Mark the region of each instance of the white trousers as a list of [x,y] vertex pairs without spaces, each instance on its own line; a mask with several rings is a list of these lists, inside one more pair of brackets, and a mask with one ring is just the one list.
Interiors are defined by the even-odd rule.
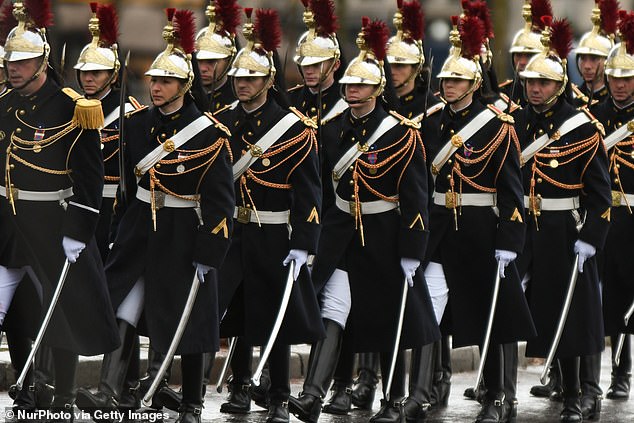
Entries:
[[140,277],[117,309],[116,316],[118,319],[123,320],[135,327],[136,327],[140,318],[144,304],[144,278]]
[[436,262],[430,262],[426,268],[424,273],[435,314],[438,325],[441,321],[448,301],[448,296],[449,290],[446,282],[446,278],[441,264]]
[[352,302],[349,282],[348,273],[340,269],[336,269],[333,274],[324,287],[321,292],[321,314],[322,318],[334,321],[344,329],[350,312]]

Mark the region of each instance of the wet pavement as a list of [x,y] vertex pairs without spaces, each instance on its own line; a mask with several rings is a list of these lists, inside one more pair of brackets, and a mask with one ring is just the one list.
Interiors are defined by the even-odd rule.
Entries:
[[[519,410],[517,423],[535,423],[558,422],[561,403],[531,396],[529,392],[531,386],[538,383],[541,367],[528,365],[525,369],[520,367],[518,377],[518,390]],[[430,423],[443,422],[473,422],[480,408],[479,404],[463,397],[464,390],[473,384],[476,376],[476,371],[454,373],[452,380],[452,388],[448,407],[431,411],[426,421]],[[253,404],[251,413],[244,415],[227,415],[219,412],[220,404],[225,400],[226,390],[221,394],[217,394],[215,386],[210,386],[205,397],[205,407],[203,411],[203,422],[259,423],[264,423],[266,419],[266,411]],[[604,399],[600,421],[606,423],[619,422],[634,422],[634,399],[621,402]],[[379,399],[377,394],[373,411],[354,410],[349,416],[336,416],[324,414],[320,417],[319,423],[356,423],[367,422],[372,415],[379,409]],[[609,349],[603,354],[601,387],[606,391],[610,381],[610,374]],[[6,410],[12,404],[6,392],[0,392],[0,410]],[[297,394],[301,389],[301,379],[293,380],[292,393]],[[177,416],[175,412],[168,412],[165,422],[173,422]],[[77,409],[77,421],[88,421]],[[291,423],[300,421],[291,416]],[[144,421],[152,421],[148,415]]]

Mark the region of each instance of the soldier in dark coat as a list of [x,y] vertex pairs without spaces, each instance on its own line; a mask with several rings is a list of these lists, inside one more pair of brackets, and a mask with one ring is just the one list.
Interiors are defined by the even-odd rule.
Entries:
[[[246,9],[249,20],[243,28],[248,45],[239,52],[229,71],[239,103],[219,116],[232,130],[231,144],[234,160],[233,170],[236,192],[234,237],[225,263],[220,272],[221,287],[235,289],[233,299],[222,293],[223,333],[234,336],[241,334],[248,345],[267,345],[289,277],[294,280],[283,322],[268,358],[270,377],[268,423],[289,422],[287,401],[290,394],[289,365],[291,344],[313,342],[323,337],[317,299],[305,265],[309,254],[315,254],[320,229],[321,211],[321,185],[319,175],[315,123],[294,108],[284,109],[273,86],[276,69],[273,63],[273,55],[279,43],[279,23],[276,10],[258,10],[255,25],[250,22],[251,9]],[[233,375],[239,381],[250,379],[250,360],[248,364],[233,364],[247,373]],[[286,266],[292,261],[296,262],[294,273],[290,275]]]
[[[166,353],[174,335],[187,298],[193,288],[198,288],[197,296],[176,351],[180,355],[183,378],[183,401],[179,410],[178,422],[200,422],[202,395],[203,353],[218,350],[218,318],[216,270],[222,265],[230,240],[234,197],[230,170],[231,156],[228,146],[229,131],[214,118],[201,112],[193,101],[189,91],[194,77],[190,56],[193,50],[193,41],[180,36],[189,33],[184,28],[193,26],[192,14],[168,8],[168,24],[162,32],[169,46],[159,54],[146,74],[151,77],[150,89],[154,108],[131,113],[126,123],[126,137],[135,141],[126,143],[125,156],[126,185],[117,191],[117,205],[113,219],[115,238],[106,269],[113,305],[117,315],[122,346],[104,358],[99,389],[96,395],[85,389],[78,391],[77,404],[82,410],[113,409],[117,405],[132,350],[136,326],[143,311],[152,346],[159,352]],[[122,201],[124,188],[127,202]],[[174,25],[180,30],[175,34]]]
[[529,214],[527,243],[519,261],[520,272],[529,283],[528,297],[538,336],[527,344],[527,356],[546,357],[551,349],[572,272],[577,274],[576,286],[561,338],[557,347],[556,354],[562,374],[564,407],[560,417],[563,422],[581,421],[579,365],[579,356],[599,354],[604,347],[599,281],[595,253],[603,247],[610,222],[610,189],[607,168],[607,159],[599,131],[592,123],[593,118],[585,113],[574,109],[566,100],[564,93],[567,83],[566,64],[559,58],[565,58],[569,51],[565,21],[558,21],[552,28],[553,37],[552,44],[550,38],[551,28],[547,25],[543,35],[544,50],[530,61],[520,76],[525,78],[525,89],[530,106],[525,110],[519,127],[525,129],[521,138],[525,204]]
[[[484,40],[470,39],[477,35],[470,31],[478,18],[468,17],[461,24],[466,37],[461,40],[455,25],[450,38],[454,44],[452,55],[446,61],[440,74],[442,96],[447,102],[439,118],[439,127],[430,134],[438,139],[428,138],[426,130],[424,139],[435,181],[431,212],[430,245],[428,249],[426,275],[434,270],[446,279],[451,307],[453,346],[483,345],[490,307],[496,307],[489,347],[484,367],[483,382],[487,392],[476,421],[489,422],[505,421],[516,412],[513,398],[505,398],[503,368],[506,358],[501,345],[533,337],[535,333],[514,261],[523,246],[525,229],[517,138],[511,117],[493,106],[482,103],[474,94],[479,88],[482,78],[480,66],[473,58],[479,51]],[[492,304],[495,277],[501,278],[497,302]],[[459,19],[453,16],[454,26]]]
[[[340,82],[349,108],[324,125],[323,139],[338,140],[324,145],[324,208],[323,229],[312,275],[320,296],[327,333],[325,340],[313,346],[313,354],[302,394],[290,403],[293,413],[304,421],[315,422],[320,412],[321,402],[336,362],[345,327],[355,352],[381,352],[381,368],[387,382],[402,294],[407,295],[400,350],[429,344],[438,339],[439,334],[427,288],[421,273],[416,271],[423,258],[427,239],[427,191],[424,155],[417,125],[393,112],[389,113],[376,103],[385,85],[383,62],[386,45],[377,40],[388,38],[384,22],[365,22],[356,42],[362,50],[347,68]],[[398,414],[399,401],[405,396],[402,384],[394,383],[381,410],[370,420],[379,422]],[[375,313],[377,302],[381,304],[383,313]],[[405,292],[404,282],[411,286]],[[352,362],[347,373],[352,374]],[[397,368],[405,364],[397,361]]]
[[[634,235],[634,222],[631,208],[634,204],[634,159],[632,155],[634,140],[631,123],[634,119],[634,57],[631,53],[634,48],[634,34],[630,31],[622,31],[623,40],[609,54],[605,65],[610,95],[608,100],[595,108],[595,116],[604,126],[606,133],[604,141],[608,153],[610,176],[612,187],[612,201],[611,224],[603,254],[603,270],[601,274],[603,289],[603,314],[606,334],[611,337],[612,353],[612,380],[606,398],[620,400],[629,398],[632,362],[631,353],[631,334],[634,327],[631,319],[628,326],[624,326],[624,316],[634,300],[634,288],[632,284],[631,275],[634,270],[632,261],[628,253],[630,241]],[[620,333],[624,338],[619,363],[616,365],[616,352]],[[622,22],[632,24],[634,17],[630,13]]]
[[[8,35],[4,58],[13,91],[2,97],[0,133],[5,134],[3,149],[2,196],[3,221],[2,242],[6,247],[2,257],[3,281],[22,300],[15,311],[26,310],[37,317],[39,324],[57,286],[62,266],[70,266],[61,294],[43,340],[44,345],[52,348],[57,383],[52,407],[62,411],[71,406],[74,400],[74,381],[78,355],[97,355],[113,350],[119,343],[102,265],[94,238],[94,233],[99,214],[103,184],[103,172],[98,129],[104,122],[99,100],[86,100],[69,88],[61,89],[48,69],[48,53],[50,48],[43,28],[49,23],[47,13],[36,13],[43,21],[33,21],[31,12],[20,2],[15,2],[14,13],[19,23]],[[25,320],[19,320],[14,330],[22,336],[34,336]],[[13,360],[16,369],[21,370],[25,363],[30,346]],[[28,282],[18,285],[27,271],[35,286]],[[28,376],[22,391],[29,390],[31,381]],[[21,403],[16,399],[16,406],[28,408],[34,405]]]

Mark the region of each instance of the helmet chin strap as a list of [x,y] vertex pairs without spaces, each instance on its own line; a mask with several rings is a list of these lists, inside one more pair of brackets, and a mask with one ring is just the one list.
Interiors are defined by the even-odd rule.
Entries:
[[377,98],[381,95],[383,87],[379,84],[374,92],[368,96],[364,98],[356,100],[349,100],[345,93],[345,84],[340,84],[340,97],[350,105],[356,104],[360,104],[365,103]]
[[48,51],[45,51],[45,53],[42,57],[42,60],[38,69],[29,79],[22,84],[18,86],[13,86],[13,88],[19,91],[20,90],[25,88],[39,78],[39,77],[46,68],[46,67],[48,63]]
[[[110,87],[113,82],[116,75],[116,73],[113,69],[111,75],[108,79],[100,88],[96,90],[94,94],[90,95],[90,97],[95,98],[99,98],[100,94],[105,90]],[[82,70],[77,70],[77,80],[78,84],[85,94],[85,91],[83,85],[79,76],[81,71]]]
[[[249,98],[245,100],[239,100],[240,103],[249,103],[254,101],[271,88],[273,85],[275,73],[271,72],[267,81],[264,85],[262,89],[255,94]],[[234,96],[238,98],[234,82],[231,85]]]
[[398,85],[395,85],[393,89],[398,90],[407,85],[418,76],[422,68],[422,63],[415,67],[412,67],[412,71],[408,78],[405,81]]
[[475,90],[480,87],[478,86],[477,85],[478,80],[473,80],[471,85],[469,89],[465,91],[465,92],[456,99],[452,101],[447,100],[445,96],[444,95],[444,91],[442,87],[442,82],[440,85],[440,96],[443,101],[450,105],[457,103],[464,99],[465,97],[471,93],[475,92]]

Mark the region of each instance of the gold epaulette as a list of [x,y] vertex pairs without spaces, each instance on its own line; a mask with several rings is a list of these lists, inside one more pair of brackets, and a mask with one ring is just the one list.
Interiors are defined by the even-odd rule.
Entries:
[[499,93],[500,97],[508,104],[509,104],[509,111],[506,113],[510,114],[517,110],[522,108],[520,105],[512,101],[509,96],[503,93]]
[[128,100],[135,110],[138,110],[143,108],[147,108],[147,106],[146,106],[141,103],[135,98],[132,96],[128,96]]
[[318,124],[317,124],[316,120],[313,119],[303,114],[298,110],[294,107],[290,106],[289,109],[291,111],[297,116],[298,116],[304,125],[311,128],[316,129],[318,128]]
[[4,97],[5,96],[10,92],[13,90],[11,88],[7,88],[1,95],[0,93],[0,98]]
[[143,105],[139,104],[140,107],[130,111],[125,114],[125,117],[128,118],[142,111],[150,110],[148,109],[150,108],[146,105]]
[[589,101],[589,97],[582,92],[579,87],[575,84],[571,84],[572,91],[576,98],[579,98],[582,102],[587,104]]
[[221,108],[213,112],[213,115],[217,115],[224,112],[225,111],[230,109],[231,107],[231,105],[229,104],[227,105],[225,105]]
[[232,135],[229,129],[216,118],[213,114],[209,112],[205,112],[205,115],[214,123],[214,127],[220,130],[226,134],[229,138]]
[[493,105],[488,103],[487,107],[495,113],[497,118],[503,122],[505,123],[512,124],[514,123],[514,119],[511,115],[504,112],[499,109]]
[[104,116],[100,101],[96,99],[87,99],[85,98],[70,87],[66,87],[61,90],[74,101],[75,105],[74,114],[72,120],[78,126],[83,129],[98,129],[103,127],[104,123]]
[[505,87],[513,83],[513,79],[507,79],[507,80],[499,84],[498,87],[501,88]]
[[304,86],[304,84],[297,84],[297,85],[291,88],[287,89],[287,92],[293,92],[303,88]]
[[332,121],[336,118],[337,118],[343,114],[345,110],[338,112],[329,117],[327,118],[329,119],[324,119],[320,122],[322,126]]
[[407,126],[416,129],[420,129],[421,125],[418,123],[401,115],[392,109],[389,113],[398,120],[399,120],[401,125]]
[[579,110],[585,113],[591,121],[590,123],[593,124],[603,137],[605,136],[605,129],[603,125],[592,113],[587,106],[583,106],[579,108]]

